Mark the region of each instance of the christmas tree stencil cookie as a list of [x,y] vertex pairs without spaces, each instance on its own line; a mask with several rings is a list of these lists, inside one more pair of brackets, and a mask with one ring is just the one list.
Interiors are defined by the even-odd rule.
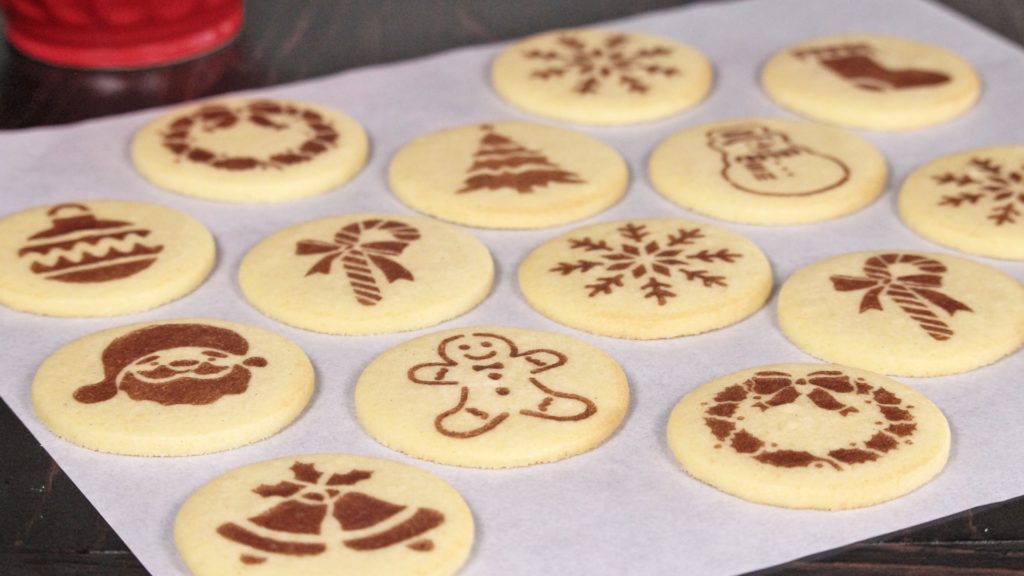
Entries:
[[158,118],[138,131],[132,145],[132,159],[139,172],[152,183],[175,192],[207,199],[234,202],[278,202],[318,194],[345,183],[363,167],[368,153],[368,142],[364,130],[355,120],[335,110],[306,103],[267,99],[246,100],[233,99],[206,103],[174,111]]
[[922,394],[894,380],[863,370],[833,365],[809,364],[781,364],[747,369],[714,379],[686,395],[673,409],[666,428],[669,446],[686,471],[695,478],[743,499],[784,507],[835,510],[868,506],[899,497],[925,484],[942,470],[949,455],[950,429],[942,412]]
[[998,258],[1024,260],[1024,146],[983,148],[938,158],[917,169],[904,183],[899,198],[900,215],[908,227],[929,240],[963,251]]
[[805,351],[824,360],[890,374],[909,376],[935,376],[966,371],[994,362],[1024,345],[1024,288],[1015,279],[994,268],[955,256],[899,251],[848,253],[806,266],[791,276],[780,289],[778,308],[779,325],[788,338]]
[[471,125],[430,133],[407,144],[394,156],[389,168],[389,182],[394,193],[409,206],[424,213],[456,223],[487,228],[537,228],[557,225],[591,216],[608,208],[622,197],[628,184],[628,169],[622,157],[608,145],[578,132],[532,123],[508,121]]
[[688,128],[666,139],[654,150],[649,163],[650,178],[657,190],[683,207],[724,220],[748,223],[778,225],[813,222],[837,217],[860,209],[875,199],[884,188],[887,176],[886,162],[881,153],[866,141],[838,129],[815,124],[766,118],[742,118]]
[[436,476],[414,467],[382,459],[342,454],[315,454],[266,461],[229,471],[197,490],[180,509],[175,522],[175,542],[186,565],[197,576],[232,574],[326,574],[331,573],[452,575],[467,559],[474,539],[474,522],[466,503],[454,489]]
[[611,435],[624,417],[629,401],[629,385],[621,368],[603,352],[578,340],[558,334],[506,327],[473,327],[435,333],[406,342],[377,357],[360,376],[355,393],[356,413],[366,430],[382,444],[412,456],[446,464],[485,468],[522,466],[563,459],[593,449]]
[[487,248],[472,236],[451,226],[424,218],[373,214],[350,214],[307,222],[277,232],[253,247],[243,260],[239,270],[239,280],[243,293],[252,305],[269,316],[290,325],[325,333],[357,335],[411,330],[432,325],[465,313],[486,297],[493,281],[494,265]]
[[493,62],[491,77],[496,92],[510,104],[535,114],[586,124],[622,124],[651,121],[678,113],[698,103],[711,88],[713,73],[710,63],[700,52],[669,38],[599,29],[571,29],[545,33],[527,38],[505,49]]
[[313,394],[314,372],[305,354],[295,344],[273,333],[244,324],[202,319],[137,324],[101,331],[76,340],[55,352],[38,369],[32,388],[34,410],[42,422],[58,435],[73,443],[99,451],[130,455],[167,456],[200,454],[238,447],[273,435],[297,417]]
[[53,316],[108,316],[141,311],[175,300],[192,291],[207,277],[215,262],[215,246],[212,236],[202,223],[179,211],[153,204],[121,201],[83,201],[38,207],[8,216],[0,221],[0,303],[17,310]]
[[635,339],[664,338],[698,333],[735,323],[761,307],[771,290],[771,269],[763,253],[748,239],[712,226],[680,219],[655,219],[609,222],[585,227],[552,239],[533,251],[519,268],[519,285],[530,305],[553,320],[596,334]]
[[770,97],[782,106],[811,118],[841,125],[879,130],[908,130],[945,122],[963,113],[974,104],[980,92],[980,80],[971,65],[958,56],[940,47],[912,40],[886,36],[850,35],[814,39],[786,49],[773,56],[762,69],[762,85]]

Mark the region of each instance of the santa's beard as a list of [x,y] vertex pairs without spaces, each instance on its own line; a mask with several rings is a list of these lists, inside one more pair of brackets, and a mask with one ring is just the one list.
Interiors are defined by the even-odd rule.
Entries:
[[218,378],[195,378],[184,376],[162,383],[154,383],[139,379],[134,372],[129,371],[121,378],[120,389],[124,391],[134,400],[149,400],[165,405],[189,404],[194,405],[210,404],[229,394],[238,394],[246,392],[251,375],[250,369],[237,364],[225,375]]

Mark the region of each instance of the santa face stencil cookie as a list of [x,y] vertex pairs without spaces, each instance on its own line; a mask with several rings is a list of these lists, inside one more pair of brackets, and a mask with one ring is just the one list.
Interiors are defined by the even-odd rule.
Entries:
[[891,379],[862,370],[833,365],[789,364],[751,368],[716,379],[687,394],[677,405],[668,420],[668,444],[684,469],[696,478],[721,490],[752,501],[793,508],[844,509],[873,505],[902,495],[923,485],[943,469],[950,446],[950,430],[941,411],[923,395]]
[[498,122],[472,125],[427,134],[405,145],[395,156],[389,168],[389,179],[392,190],[406,204],[424,213],[457,223],[487,228],[536,228],[556,225],[588,217],[604,210],[622,198],[628,183],[628,169],[622,157],[611,147],[593,138],[574,131],[526,122]]
[[406,574],[451,575],[466,561],[475,535],[472,515],[460,495],[442,480],[418,468],[381,459],[339,454],[318,454],[271,460],[233,470],[200,488],[183,505],[175,522],[175,541],[184,561],[196,576],[230,574],[333,574],[341,567],[354,574]]
[[53,316],[108,316],[145,310],[184,296],[201,283],[212,268],[215,260],[214,241],[208,230],[199,222],[179,211],[153,204],[118,201],[85,201],[40,207],[13,214],[0,221],[0,303],[17,310]]
[[637,339],[663,338],[698,333],[732,324],[759,309],[771,290],[771,270],[765,257],[754,244],[742,237],[712,226],[679,219],[640,220],[600,223],[573,231],[549,241],[533,251],[519,268],[519,285],[528,302],[542,314],[567,325],[598,334]]
[[976,149],[936,159],[919,168],[906,179],[900,192],[899,207],[901,217],[908,227],[929,240],[966,252],[998,258],[1024,260],[1024,146]]
[[250,250],[243,260],[239,272],[239,281],[246,298],[261,312],[290,325],[325,333],[357,335],[403,331],[433,325],[464,313],[484,299],[489,292],[493,278],[493,263],[487,248],[472,236],[451,226],[424,218],[368,214],[352,214],[307,222],[275,233]]
[[510,104],[536,114],[586,124],[623,124],[656,120],[685,110],[702,100],[712,86],[713,72],[707,59],[698,51],[668,38],[598,29],[573,29],[545,33],[527,38],[505,49],[496,59],[492,67],[492,83],[497,93]]
[[349,180],[365,163],[368,150],[367,136],[357,121],[337,111],[305,103],[260,99],[211,102],[169,113],[146,126],[135,137],[132,149],[133,162],[142,175],[155,184],[179,193],[208,199],[235,202],[272,202],[290,200],[323,192]]
[[724,220],[747,223],[777,225],[813,222],[838,217],[862,208],[876,198],[884,188],[888,174],[883,155],[866,141],[838,129],[814,124],[766,118],[751,118],[718,122],[686,129],[666,139],[655,150],[648,165],[651,181],[660,193],[683,207]]
[[805,351],[825,360],[884,373],[909,376],[934,376],[961,372],[989,364],[1019,348],[1024,341],[1024,286],[999,270],[955,256],[897,251],[849,253],[807,266],[790,277],[780,290],[778,307],[779,325],[788,338]]
[[481,327],[451,330],[420,337],[392,349],[375,359],[361,375],[356,388],[356,411],[361,423],[380,443],[404,453],[427,460],[468,467],[495,468],[522,466],[562,459],[592,449],[611,435],[623,418],[629,402],[628,382],[620,367],[603,352],[578,340],[557,334],[505,327]]
[[236,447],[270,436],[291,422],[302,410],[313,393],[314,379],[312,368],[303,351],[286,339],[255,327],[213,320],[183,320],[128,326],[95,333],[68,344],[49,357],[38,370],[33,385],[33,403],[38,417],[55,433],[76,444],[99,451],[133,455],[169,456],[207,453]]
[[940,47],[907,39],[881,36],[851,35],[815,39],[781,51],[770,59],[762,71],[762,85],[770,97],[782,106],[814,119],[854,127],[881,130],[907,130],[944,122],[958,116],[972,106],[980,94],[980,81],[970,64],[954,54]]

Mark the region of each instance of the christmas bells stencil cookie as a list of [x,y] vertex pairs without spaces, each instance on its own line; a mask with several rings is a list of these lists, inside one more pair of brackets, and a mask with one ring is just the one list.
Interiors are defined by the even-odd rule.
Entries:
[[385,445],[410,455],[434,461],[464,466],[490,468],[521,466],[561,459],[592,449],[611,435],[623,417],[629,401],[628,383],[619,365],[601,351],[575,339],[555,334],[507,327],[482,327],[447,331],[421,337],[391,349],[374,360],[360,376],[356,389],[356,413],[367,431]]

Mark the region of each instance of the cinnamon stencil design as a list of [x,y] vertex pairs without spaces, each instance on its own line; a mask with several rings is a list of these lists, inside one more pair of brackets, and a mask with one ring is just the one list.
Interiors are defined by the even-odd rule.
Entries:
[[[222,537],[260,552],[290,556],[309,556],[324,553],[333,543],[323,534],[328,512],[343,532],[362,531],[359,536],[345,537],[338,544],[357,552],[366,552],[385,548],[412,540],[444,523],[445,517],[441,511],[420,507],[412,510],[408,507],[379,499],[350,487],[363,482],[372,482],[373,470],[355,470],[327,475],[312,464],[296,461],[291,467],[292,478],[272,485],[261,484],[251,491],[275,504],[269,509],[242,522],[225,522],[216,529]],[[435,546],[430,539],[423,538],[408,543],[405,547],[417,552],[429,552]],[[260,564],[267,561],[267,557],[242,554],[239,561],[246,564]]]
[[[410,381],[419,384],[438,386],[460,386],[460,396],[455,406],[438,414],[434,422],[437,432],[453,438],[472,438],[493,430],[511,417],[521,416],[558,421],[575,421],[587,419],[598,411],[595,402],[581,395],[559,392],[542,382],[537,375],[559,368],[568,361],[565,355],[552,349],[537,349],[521,351],[511,339],[492,333],[470,333],[447,337],[438,345],[437,354],[442,361],[419,364],[409,369],[407,375]],[[511,381],[523,367],[528,375],[524,380]]]
[[[938,341],[945,341],[954,335],[954,331],[931,310],[929,306],[940,308],[952,317],[957,311],[974,312],[967,305],[939,291],[942,285],[942,276],[947,270],[946,266],[936,260],[919,255],[890,253],[868,258],[863,265],[864,276],[832,275],[830,279],[836,291],[851,291],[866,290],[860,304],[860,314],[872,310],[883,311],[880,295],[884,294],[890,298],[932,338]],[[910,274],[900,274],[901,270]]]
[[723,164],[721,175],[733,188],[754,194],[773,196],[806,196],[828,191],[845,183],[850,177],[850,168],[841,160],[792,141],[785,132],[759,123],[743,123],[710,130],[706,133],[708,146],[720,154]]
[[393,258],[400,256],[410,243],[420,238],[420,233],[416,228],[397,221],[372,219],[346,225],[335,234],[333,242],[314,240],[302,240],[297,243],[295,255],[322,255],[305,275],[330,274],[334,261],[339,260],[357,301],[364,306],[374,306],[384,298],[376,276],[379,272],[389,284],[401,279],[413,282],[414,274]]
[[653,298],[660,306],[679,296],[672,289],[678,281],[699,282],[704,288],[727,287],[727,277],[707,270],[693,268],[695,260],[706,265],[714,264],[729,265],[743,255],[724,248],[713,251],[706,249],[690,253],[684,248],[705,236],[700,228],[687,229],[681,228],[661,241],[648,239],[651,234],[643,224],[628,223],[617,229],[623,241],[616,247],[603,240],[595,241],[588,237],[569,239],[569,248],[595,254],[592,258],[582,258],[572,262],[561,262],[549,271],[566,276],[576,273],[586,275],[595,270],[602,271],[608,275],[594,277],[594,282],[586,285],[589,297],[612,293],[630,283],[638,284],[645,298]]
[[1024,213],[1024,162],[1015,171],[988,158],[972,158],[962,173],[945,172],[932,177],[939,186],[950,185],[963,191],[955,195],[943,195],[938,205],[956,208],[966,205],[991,204],[991,209],[987,218],[997,226],[1009,224],[1020,224],[1023,220],[1018,220]]
[[[719,449],[727,445],[736,452],[747,455],[766,465],[787,468],[830,465],[835,471],[843,471],[849,466],[875,461],[906,443],[910,444],[917,427],[911,406],[904,404],[901,398],[882,387],[873,387],[861,378],[852,379],[840,370],[811,371],[805,378],[796,378],[787,372],[775,371],[759,371],[744,382],[730,385],[718,393],[704,411],[706,426],[719,442],[714,448]],[[811,451],[798,446],[780,446],[769,438],[760,438],[743,427],[758,415],[799,401],[809,410],[818,409],[834,413],[843,418],[861,411],[854,404],[878,411],[878,419],[862,439],[852,442],[847,438],[834,448],[823,451]]]
[[153,401],[163,405],[191,404],[196,405],[210,404],[229,394],[241,394],[247,390],[252,368],[267,366],[267,360],[259,356],[247,357],[249,345],[246,339],[232,330],[203,324],[164,324],[139,329],[114,339],[104,350],[101,358],[104,370],[104,379],[97,383],[80,387],[73,394],[75,401],[88,404],[110,400],[122,389],[131,399]]
[[99,283],[128,277],[147,269],[156,261],[164,246],[147,240],[152,231],[126,221],[97,218],[88,206],[76,203],[54,205],[46,214],[52,219],[50,227],[33,234],[18,252],[18,257],[28,257],[32,262],[30,266],[31,271],[49,280],[71,283]]
[[676,67],[663,65],[659,61],[671,55],[674,51],[667,46],[636,47],[632,38],[625,34],[609,34],[603,41],[590,46],[577,35],[566,33],[557,37],[555,47],[547,50],[531,49],[524,53],[525,58],[543,63],[544,67],[534,70],[530,78],[545,80],[556,77],[573,77],[577,80],[572,89],[574,93],[585,95],[598,93],[604,83],[618,82],[627,92],[640,95],[649,92],[650,86],[645,80],[651,77],[671,77],[681,73]]
[[922,88],[944,84],[950,81],[950,75],[937,71],[909,68],[903,69],[894,69],[884,66],[875,59],[876,49],[866,43],[840,44],[794,50],[793,55],[799,59],[814,59],[831,72],[848,81],[858,89],[878,92],[883,91]]
[[[203,106],[191,114],[184,115],[172,121],[167,132],[162,134],[162,145],[176,156],[177,160],[206,165],[212,168],[231,171],[241,171],[259,169],[286,169],[290,166],[308,162],[335,146],[340,136],[334,126],[317,111],[271,100],[258,100],[235,106],[212,104]],[[243,126],[248,125],[279,133],[283,136],[290,133],[299,133],[304,139],[300,145],[271,151],[260,157],[235,155],[229,151],[211,149],[203,144],[203,136]]]
[[539,151],[526,148],[514,140],[495,131],[493,125],[483,123],[480,127],[483,132],[480,143],[461,189],[457,190],[458,194],[487,190],[511,188],[522,194],[533,192],[535,188],[544,187],[551,183],[578,184],[585,182],[579,175],[561,168]]

